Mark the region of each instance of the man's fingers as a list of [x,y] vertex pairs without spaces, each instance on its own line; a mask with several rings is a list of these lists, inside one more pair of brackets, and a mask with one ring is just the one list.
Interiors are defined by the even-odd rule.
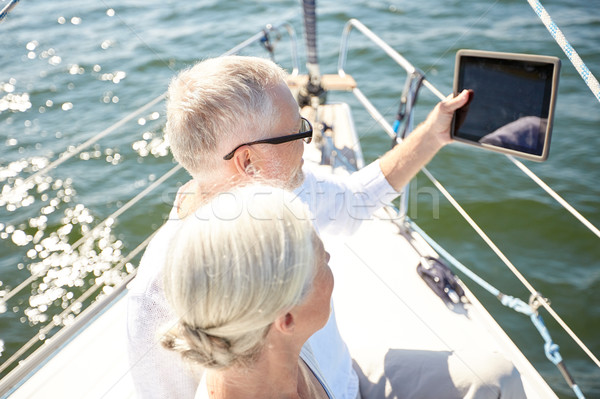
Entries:
[[460,93],[456,97],[447,99],[440,103],[441,110],[445,112],[453,112],[457,109],[465,105],[468,100],[469,96],[467,88]]

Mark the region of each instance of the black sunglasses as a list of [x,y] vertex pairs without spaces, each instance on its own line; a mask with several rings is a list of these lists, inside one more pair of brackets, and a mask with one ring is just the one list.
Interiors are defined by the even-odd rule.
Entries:
[[223,157],[224,160],[228,160],[232,159],[236,151],[240,148],[244,146],[258,144],[280,144],[297,140],[302,139],[307,143],[311,143],[313,132],[313,128],[309,121],[303,117],[301,117],[301,126],[299,132],[289,135],[259,140],[251,142],[241,144],[235,148],[230,152]]

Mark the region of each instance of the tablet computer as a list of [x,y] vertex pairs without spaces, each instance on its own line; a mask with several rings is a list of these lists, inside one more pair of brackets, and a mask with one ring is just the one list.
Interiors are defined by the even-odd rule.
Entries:
[[548,158],[560,67],[560,61],[557,57],[535,55],[493,52],[476,50],[458,50],[456,58],[454,83],[455,96],[464,89],[469,89],[470,98],[467,104],[455,112],[451,127],[451,136],[457,141],[499,152],[505,153],[536,161],[543,161]]

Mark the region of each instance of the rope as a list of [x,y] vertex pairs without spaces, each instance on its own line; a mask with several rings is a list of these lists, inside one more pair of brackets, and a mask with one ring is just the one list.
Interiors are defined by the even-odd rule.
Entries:
[[552,36],[567,56],[595,97],[600,101],[600,85],[598,81],[594,76],[564,35],[560,29],[552,19],[539,0],[527,0],[529,4],[533,9],[544,24]]
[[545,325],[541,316],[536,312],[530,316],[532,322],[539,332],[545,342],[544,349],[546,356],[560,371],[567,382],[574,392],[578,399],[585,399],[584,395],[579,387],[575,382],[573,378],[567,369],[559,352],[559,346],[554,343]]
[[2,22],[8,14],[16,5],[19,1],[20,0],[11,0],[0,12],[0,22]]

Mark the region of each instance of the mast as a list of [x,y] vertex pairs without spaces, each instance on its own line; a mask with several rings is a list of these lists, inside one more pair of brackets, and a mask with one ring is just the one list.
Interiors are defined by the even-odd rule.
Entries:
[[305,32],[307,57],[307,67],[309,78],[306,86],[300,90],[298,101],[301,107],[307,105],[311,105],[315,106],[325,101],[325,92],[321,84],[321,77],[319,69],[317,48],[316,27],[316,0],[303,0],[303,12]]

